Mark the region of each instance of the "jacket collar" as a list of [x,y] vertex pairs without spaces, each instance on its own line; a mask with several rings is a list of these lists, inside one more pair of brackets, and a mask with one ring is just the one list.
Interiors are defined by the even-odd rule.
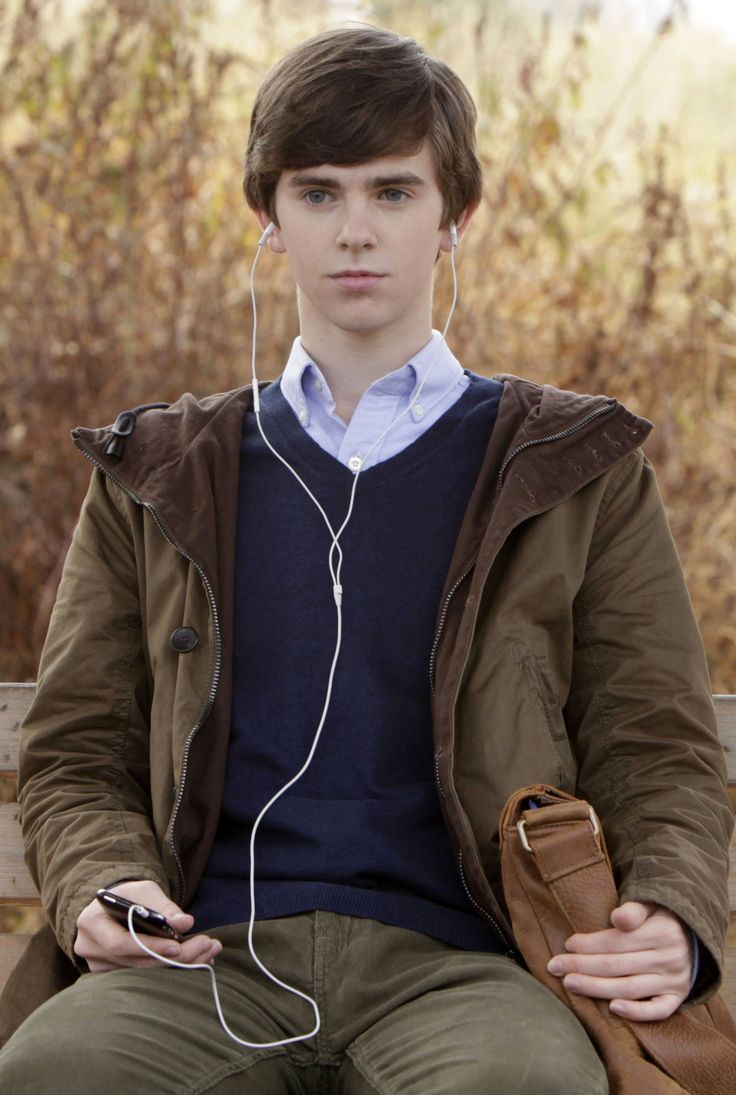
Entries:
[[545,512],[603,473],[612,463],[641,445],[653,427],[647,420],[635,415],[614,399],[567,392],[548,385],[541,386],[507,373],[495,377],[505,386],[485,458],[465,515],[448,574],[444,597],[482,548],[483,557],[492,557],[511,529],[529,517]]
[[[559,502],[605,471],[614,462],[642,444],[653,425],[605,396],[588,396],[534,383],[507,373],[496,376],[505,388],[484,462],[463,523],[449,581],[458,559],[478,548],[492,512],[509,528]],[[154,409],[139,414],[119,462],[105,453],[113,428],[88,429],[80,427],[71,432],[75,443],[92,461],[138,501],[154,509],[177,546],[206,569],[213,563],[211,526],[199,519],[210,501],[227,521],[235,521],[242,419],[253,399],[250,386],[199,400],[187,393],[167,409]]]

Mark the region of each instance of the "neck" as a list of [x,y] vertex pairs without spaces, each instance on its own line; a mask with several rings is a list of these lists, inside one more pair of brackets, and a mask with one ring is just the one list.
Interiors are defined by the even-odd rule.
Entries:
[[429,342],[432,336],[431,321],[410,324],[403,328],[370,332],[355,332],[311,324],[300,308],[300,337],[305,349],[324,375],[336,404],[336,412],[346,424],[350,421],[357,405],[367,388],[378,379],[400,368],[419,350]]

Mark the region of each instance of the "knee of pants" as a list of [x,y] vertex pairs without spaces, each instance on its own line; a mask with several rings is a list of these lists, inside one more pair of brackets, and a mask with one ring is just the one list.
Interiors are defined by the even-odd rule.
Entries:
[[[544,1066],[535,1061],[529,1068],[523,1060],[498,1062],[480,1067],[475,1076],[468,1076],[463,1080],[462,1095],[487,1095],[491,1092],[501,1092],[505,1095],[609,1095],[609,1086],[604,1067],[597,1057],[584,1062],[568,1062],[550,1057]],[[452,1090],[441,1087],[437,1090]]]
[[[94,1047],[86,1047],[89,1051],[78,1052],[75,1046],[58,1047],[39,1039],[39,1045],[17,1044],[12,1038],[0,1054],[0,1091],[21,1095],[68,1095],[86,1090],[104,1090],[111,1080],[104,1053],[95,1054]],[[93,1077],[95,1086],[90,1088]]]
[[87,1028],[80,1030],[71,1038],[68,1031],[55,1038],[53,1026],[46,1027],[32,1017],[15,1034],[0,1053],[0,1091],[22,1095],[77,1095],[81,1092],[118,1091],[132,1081],[137,1087],[136,1076],[140,1081],[139,1046],[122,1047],[110,1045],[106,1039],[97,1037]]
[[479,1080],[477,1087],[464,1088],[464,1095],[487,1095],[488,1091],[503,1091],[505,1095],[609,1095],[609,1085],[604,1067],[591,1044],[590,1053],[566,1058],[553,1051],[547,1055],[539,1054],[530,1059],[521,1052],[516,1057],[489,1065],[485,1080]]
[[408,1062],[395,1057],[389,1061],[380,1061],[353,1047],[348,1052],[346,1061],[340,1072],[337,1090],[343,1095],[395,1095],[400,1091],[409,1095],[440,1095],[462,1091],[463,1095],[488,1095],[491,1091],[509,1095],[609,1095],[609,1085],[604,1067],[592,1045],[583,1041],[576,1053],[564,1053],[565,1047],[551,1044],[540,1036],[540,1049],[536,1052],[522,1042],[515,1048],[508,1042],[503,1050],[478,1043],[472,1048],[466,1045],[454,1052],[450,1050],[439,1059],[435,1056]]

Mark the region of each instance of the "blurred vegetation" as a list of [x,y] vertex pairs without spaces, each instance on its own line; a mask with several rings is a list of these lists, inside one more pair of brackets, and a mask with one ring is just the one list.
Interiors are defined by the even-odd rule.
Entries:
[[[242,156],[253,95],[264,74],[286,47],[337,21],[330,0],[244,4],[237,35],[217,39],[213,7],[204,0],[87,0],[71,33],[54,0],[0,0],[0,378],[0,497],[3,515],[0,596],[6,607],[0,679],[33,680],[65,553],[90,470],[67,436],[74,424],[104,425],[135,404],[228,389],[248,382],[250,303],[247,278],[258,229],[241,196]],[[567,388],[613,394],[658,425],[646,448],[656,466],[707,648],[715,691],[736,691],[736,511],[732,494],[736,473],[736,320],[733,194],[727,159],[699,162],[697,194],[680,168],[681,133],[640,120],[621,129],[622,103],[676,28],[671,17],[648,39],[615,40],[619,55],[602,89],[593,62],[607,42],[591,6],[563,28],[512,3],[459,0],[380,0],[363,6],[365,20],[414,35],[459,71],[478,99],[481,152],[486,174],[485,201],[458,255],[461,299],[450,333],[451,346],[466,366],[482,373],[511,372]],[[286,267],[270,255],[259,267],[259,372],[278,375],[298,326]],[[450,300],[447,264],[438,267],[435,326],[441,327]]]

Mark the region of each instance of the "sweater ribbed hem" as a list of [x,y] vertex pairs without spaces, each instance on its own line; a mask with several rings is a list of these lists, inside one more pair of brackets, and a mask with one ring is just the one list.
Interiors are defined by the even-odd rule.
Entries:
[[[256,920],[274,919],[318,909],[377,921],[390,925],[416,931],[462,949],[505,954],[506,948],[492,927],[473,914],[450,908],[407,894],[392,893],[326,883],[262,882],[256,884]],[[206,931],[216,926],[248,922],[250,910],[247,889],[239,879],[234,885],[228,885],[229,879],[210,880],[214,893],[210,902],[205,891],[196,896],[197,916],[195,931]]]

